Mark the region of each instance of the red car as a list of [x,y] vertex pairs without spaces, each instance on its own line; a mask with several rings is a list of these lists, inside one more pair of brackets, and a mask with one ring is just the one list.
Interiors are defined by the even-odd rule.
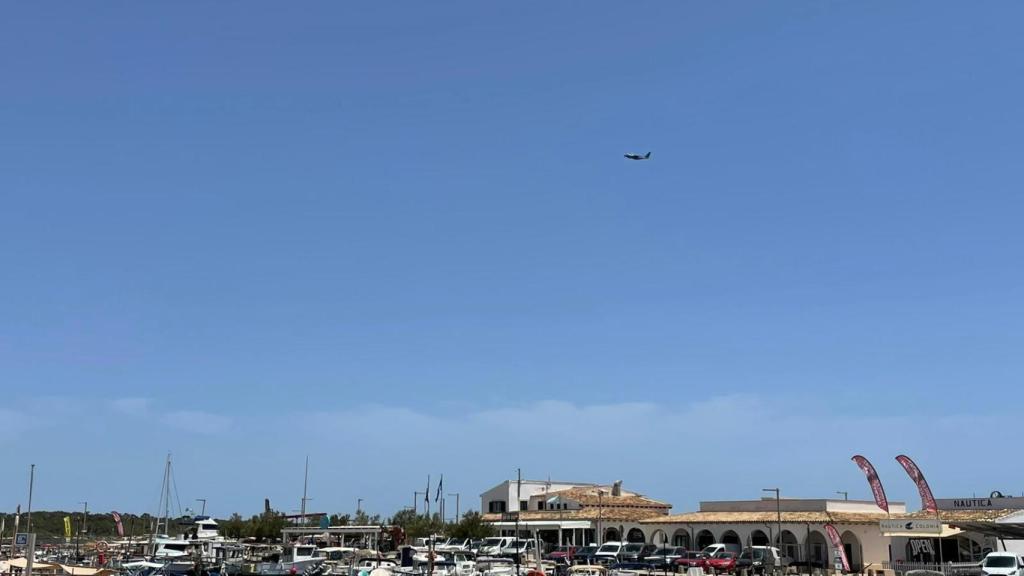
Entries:
[[571,564],[575,554],[576,548],[575,546],[559,546],[543,558],[548,560],[559,561],[564,561]]
[[682,568],[684,570],[693,567],[703,567],[706,556],[698,551],[686,551],[681,554],[679,558],[675,560],[675,565]]
[[724,551],[720,551],[713,556],[704,558],[702,568],[713,573],[732,572],[736,569],[737,556],[734,552]]

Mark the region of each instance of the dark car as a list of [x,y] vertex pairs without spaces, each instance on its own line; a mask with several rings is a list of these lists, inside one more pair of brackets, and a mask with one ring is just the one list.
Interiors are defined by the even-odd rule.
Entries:
[[681,557],[682,554],[686,553],[686,549],[682,547],[667,547],[657,549],[651,554],[647,556],[645,560],[648,564],[659,568],[666,567],[671,568],[676,560]]
[[624,546],[619,555],[619,560],[624,563],[633,562],[643,562],[646,558],[657,550],[657,546],[653,544],[631,543]]
[[702,567],[707,556],[698,551],[684,551],[675,561],[675,565],[683,569],[684,570],[689,568]]
[[573,554],[572,563],[577,564],[594,564],[595,555],[598,549],[598,546],[585,546],[576,548]]

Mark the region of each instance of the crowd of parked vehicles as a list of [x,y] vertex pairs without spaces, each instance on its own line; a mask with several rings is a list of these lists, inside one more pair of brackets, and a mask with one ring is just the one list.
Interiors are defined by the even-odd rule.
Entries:
[[[683,572],[690,568],[701,568],[705,573],[718,574],[731,574],[743,569],[754,574],[772,571],[775,567],[786,567],[793,561],[780,552],[778,548],[765,546],[753,546],[743,549],[735,544],[714,544],[699,551],[674,546],[660,547],[651,544],[620,542],[606,542],[599,546],[559,546],[549,551],[543,558],[548,561],[568,566],[595,565],[624,570],[650,570]],[[515,556],[515,548],[503,548],[512,552],[511,556]]]

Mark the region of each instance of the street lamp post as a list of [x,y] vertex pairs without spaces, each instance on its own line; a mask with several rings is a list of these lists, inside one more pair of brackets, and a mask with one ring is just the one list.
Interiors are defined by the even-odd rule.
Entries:
[[780,552],[781,550],[782,541],[781,520],[781,513],[780,488],[769,488],[767,489],[762,489],[763,492],[774,492],[776,501],[777,515],[777,534]]
[[458,523],[460,519],[460,493],[449,493],[448,496],[455,496],[456,500],[456,505],[454,522]]
[[846,491],[836,491],[837,496],[838,495],[842,495],[844,500],[848,500],[848,492]]

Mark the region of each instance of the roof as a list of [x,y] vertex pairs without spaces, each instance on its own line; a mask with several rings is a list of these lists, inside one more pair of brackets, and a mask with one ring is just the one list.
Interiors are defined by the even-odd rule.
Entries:
[[[777,521],[779,516],[774,510],[770,512],[694,512],[643,519],[641,523],[655,524],[670,523],[692,523],[696,524],[717,523],[773,523]],[[805,523],[874,524],[889,517],[883,513],[825,512],[821,511],[791,512],[782,511],[781,516],[782,523]]]
[[[600,507],[595,506],[574,510],[558,510],[526,511],[518,512],[518,517],[523,521],[558,521],[581,520],[595,521],[599,519],[607,521],[624,521],[631,522],[653,517],[666,518],[665,512],[656,508],[646,507]],[[502,521],[507,521],[507,516],[499,513],[489,513],[482,516],[482,520],[490,523]]]
[[1002,509],[991,509],[987,510],[942,510],[937,513],[923,510],[904,515],[903,518],[914,519],[935,519],[937,516],[940,521],[947,524],[956,524],[959,522],[979,522],[994,521],[1019,511],[1020,510]]
[[612,496],[610,487],[604,486],[592,486],[590,487],[580,487],[550,492],[545,496],[563,498],[575,501],[586,507],[600,507],[606,510],[610,508],[642,508],[667,510],[671,508],[671,504],[649,498],[640,494],[629,492],[619,496]]

